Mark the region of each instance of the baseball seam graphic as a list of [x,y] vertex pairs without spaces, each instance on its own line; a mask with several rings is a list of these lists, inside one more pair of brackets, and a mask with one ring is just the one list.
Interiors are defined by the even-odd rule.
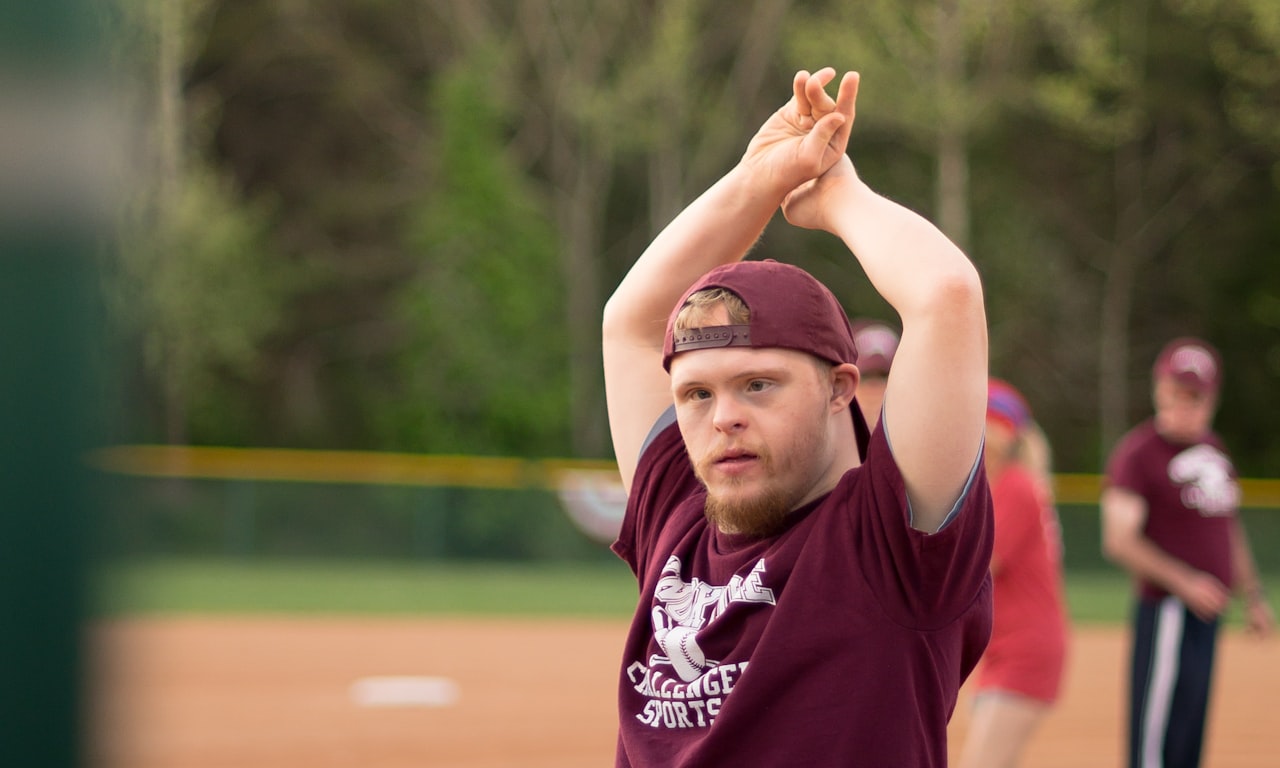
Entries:
[[689,649],[689,645],[692,639],[690,636],[685,636],[680,639],[679,648],[683,657],[690,665],[699,666],[698,662],[691,653]]
[[705,657],[696,640],[695,631],[689,628],[677,627],[669,631],[664,639],[675,642],[663,642],[663,648],[668,652],[668,656],[673,667],[684,681],[688,682],[697,678],[702,670],[707,666]]

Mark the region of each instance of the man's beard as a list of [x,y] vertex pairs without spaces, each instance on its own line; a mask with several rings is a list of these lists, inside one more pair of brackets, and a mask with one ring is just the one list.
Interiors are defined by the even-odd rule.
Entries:
[[718,497],[709,492],[704,505],[704,513],[709,521],[723,531],[746,535],[756,538],[766,538],[781,532],[785,527],[792,506],[781,490],[774,487],[747,499],[730,500]]
[[[703,466],[695,467],[695,472],[708,491],[704,507],[704,514],[710,522],[724,532],[747,535],[756,538],[765,538],[776,534],[785,528],[788,516],[797,499],[783,487],[772,483],[753,496],[727,495],[717,494],[706,480],[708,474]],[[758,459],[764,466],[766,477],[777,477],[772,456],[766,449],[759,449],[756,454]],[[733,490],[738,490],[736,482],[730,481]]]
[[[810,424],[800,424],[796,427],[803,437],[788,446],[785,458],[778,460],[772,450],[760,445],[754,446],[753,453],[761,464],[766,482],[761,490],[753,496],[733,495],[718,495],[707,481],[711,474],[711,462],[707,458],[695,465],[695,474],[707,489],[704,511],[706,518],[723,532],[747,535],[756,538],[766,538],[780,533],[787,526],[790,514],[812,487],[812,478],[797,474],[797,469],[813,466],[820,454],[821,411]],[[726,484],[729,490],[742,490],[737,482],[731,480]]]

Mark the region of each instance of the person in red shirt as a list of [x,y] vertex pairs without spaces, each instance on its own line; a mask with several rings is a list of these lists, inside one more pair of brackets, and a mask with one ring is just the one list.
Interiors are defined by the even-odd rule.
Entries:
[[1048,445],[1023,396],[1006,382],[993,378],[989,385],[984,461],[992,491],[995,521],[995,541],[992,560],[994,619],[991,640],[972,681],[973,701],[970,725],[959,764],[960,768],[1014,768],[1034,732],[1059,697],[1068,643],[1068,621],[1063,589],[1061,533],[1050,486]]

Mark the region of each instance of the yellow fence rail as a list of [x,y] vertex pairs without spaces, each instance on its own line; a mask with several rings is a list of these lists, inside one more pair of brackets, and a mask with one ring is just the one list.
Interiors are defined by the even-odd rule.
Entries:
[[[1061,473],[1054,476],[1055,493],[1059,503],[1070,504],[1085,504],[1096,503],[1101,492],[1101,475]],[[1280,479],[1243,478],[1239,480],[1242,493],[1241,508],[1280,508]]]
[[91,464],[104,471],[134,476],[316,483],[339,483],[469,487],[498,489],[557,488],[562,473],[572,470],[616,470],[615,462],[602,460],[533,459],[475,456],[410,454],[406,453],[145,445],[130,445],[100,449],[91,456]]
[[[104,471],[135,476],[317,483],[342,483],[469,487],[498,489],[557,488],[564,472],[589,470],[616,471],[613,461],[412,454],[406,453],[148,445],[129,445],[104,448],[94,453],[90,463]],[[1060,473],[1054,476],[1057,500],[1064,504],[1096,504],[1101,488],[1101,476],[1094,474]],[[1242,508],[1280,508],[1280,479],[1245,478],[1240,481],[1243,495]]]

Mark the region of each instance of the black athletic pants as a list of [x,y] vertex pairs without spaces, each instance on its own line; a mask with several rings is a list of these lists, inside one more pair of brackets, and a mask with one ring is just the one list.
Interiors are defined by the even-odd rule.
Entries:
[[1135,608],[1130,697],[1129,747],[1129,768],[1198,768],[1200,761],[1209,699],[1218,622],[1203,622],[1174,597],[1158,601],[1138,600]]

